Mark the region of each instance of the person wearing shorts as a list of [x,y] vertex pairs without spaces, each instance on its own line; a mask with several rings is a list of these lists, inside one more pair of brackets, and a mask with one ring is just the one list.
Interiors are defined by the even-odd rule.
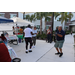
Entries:
[[56,33],[56,38],[57,36],[56,42],[54,46],[56,48],[57,52],[56,54],[55,52],[55,55],[59,55],[60,58],[63,54],[62,49],[64,41],[65,36],[65,32],[63,31],[61,25],[60,27],[59,25],[58,30]]
[[24,30],[24,34],[26,46],[26,53],[28,53],[28,43],[30,43],[30,47],[29,52],[32,52],[31,47],[32,49],[32,35],[34,35],[31,28],[31,25],[27,25],[29,26],[25,29]]

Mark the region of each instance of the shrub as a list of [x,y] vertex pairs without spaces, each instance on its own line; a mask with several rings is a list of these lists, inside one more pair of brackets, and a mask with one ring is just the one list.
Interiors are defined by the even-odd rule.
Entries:
[[47,35],[45,34],[41,34],[43,35],[38,34],[37,37],[38,40],[39,38],[42,39],[46,39]]
[[38,34],[37,37],[38,40],[41,35],[39,34]]
[[75,32],[75,31],[73,32],[74,34]]
[[70,34],[72,32],[69,30],[65,32],[67,33],[65,34]]

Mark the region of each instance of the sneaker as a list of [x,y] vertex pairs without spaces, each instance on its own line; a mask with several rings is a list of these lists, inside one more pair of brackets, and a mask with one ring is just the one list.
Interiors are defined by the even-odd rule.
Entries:
[[33,46],[32,47],[33,49]]
[[26,53],[28,53],[28,50],[26,50]]
[[36,46],[32,47],[35,48],[35,47]]
[[61,57],[63,54],[64,53],[60,53],[59,57]]
[[59,52],[57,53],[54,54],[57,55],[61,53]]
[[32,52],[31,48],[29,51],[30,52]]

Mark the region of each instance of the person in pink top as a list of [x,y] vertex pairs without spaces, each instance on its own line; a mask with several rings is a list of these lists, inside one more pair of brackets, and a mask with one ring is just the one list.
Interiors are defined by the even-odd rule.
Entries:
[[47,31],[47,35],[48,43],[51,43],[52,41],[52,30],[50,26],[49,29]]

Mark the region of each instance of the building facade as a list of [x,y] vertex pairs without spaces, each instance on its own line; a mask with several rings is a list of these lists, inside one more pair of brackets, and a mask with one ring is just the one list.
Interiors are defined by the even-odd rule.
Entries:
[[4,17],[10,19],[8,18],[18,17],[18,12],[0,12],[0,16]]

